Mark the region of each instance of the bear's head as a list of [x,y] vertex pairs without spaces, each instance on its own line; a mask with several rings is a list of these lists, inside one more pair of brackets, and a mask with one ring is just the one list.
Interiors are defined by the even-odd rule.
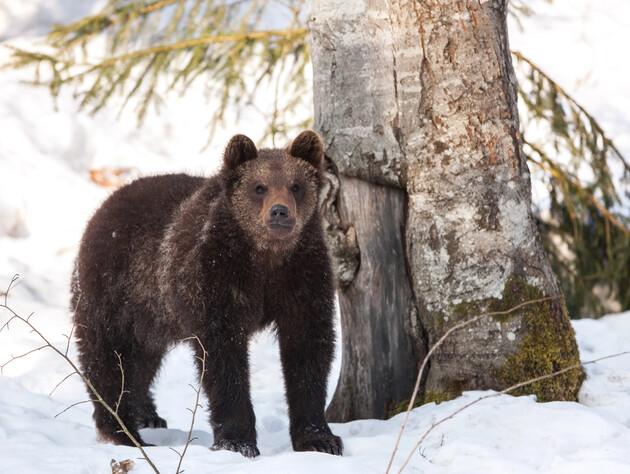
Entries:
[[257,149],[252,141],[244,135],[236,135],[229,142],[224,153],[222,173],[225,179],[227,195],[237,221],[247,236],[259,251],[285,252],[293,248],[299,240],[305,225],[313,216],[317,208],[319,191],[322,184],[323,145],[317,134],[311,131],[303,131],[287,149]]

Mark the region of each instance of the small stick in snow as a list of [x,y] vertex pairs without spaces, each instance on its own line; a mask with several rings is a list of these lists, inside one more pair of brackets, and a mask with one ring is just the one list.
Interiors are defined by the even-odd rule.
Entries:
[[[130,432],[117,412],[118,402],[115,410],[108,405],[101,396],[96,389],[75,364],[67,355],[68,344],[64,353],[53,345],[31,322],[32,313],[27,317],[23,317],[16,312],[7,304],[9,291],[14,283],[20,276],[15,274],[10,283],[4,296],[4,303],[0,304],[0,308],[7,310],[10,314],[9,320],[0,328],[0,332],[6,328],[9,329],[9,323],[14,320],[19,320],[28,326],[44,343],[44,345],[19,356],[12,356],[9,361],[0,366],[2,369],[11,362],[32,353],[48,347],[64,359],[86,384],[88,388],[97,399],[93,401],[100,403],[115,419],[121,427],[121,431],[125,433],[131,441],[141,452],[145,461],[149,464],[155,473],[159,474],[159,470],[150,459],[141,445]],[[85,402],[81,402],[74,405],[80,404]]]
[[549,374],[537,377],[524,382],[519,383],[509,387],[501,391],[481,397],[467,404],[455,411],[450,415],[433,424],[416,444],[398,472],[401,473],[408,463],[415,452],[431,432],[431,431],[444,422],[454,417],[454,416],[475,404],[486,399],[496,397],[510,392],[527,385],[554,377],[575,369],[604,360],[630,354],[630,351],[626,351],[619,353],[606,356],[593,360],[573,365]]
[[188,409],[192,414],[191,424],[188,432],[187,439],[183,450],[181,454],[178,451],[171,447],[169,448],[179,456],[179,462],[176,470],[176,474],[184,473],[182,472],[181,467],[184,457],[189,446],[196,438],[192,436],[197,410],[200,407],[199,400],[205,373],[206,371],[206,365],[205,367],[207,352],[197,335],[192,336],[181,341],[195,339],[202,349],[203,357],[195,357],[201,361],[201,371],[198,388],[196,388],[190,384],[189,385],[196,393],[195,405],[194,409]]
[[120,368],[121,376],[121,390],[117,402],[116,400],[115,408],[115,412],[118,413],[120,405],[121,404],[124,393],[128,393],[129,392],[124,390],[125,380],[125,375],[122,363],[121,355],[116,351],[114,351],[119,361],[118,366]]
[[448,329],[433,346],[429,351],[424,358],[419,371],[411,398],[407,409],[406,414],[387,468],[386,474],[388,474],[391,467],[411,411],[418,393],[422,376],[429,359],[433,353],[444,341],[452,332],[478,321],[486,317],[491,316],[504,315],[509,314],[525,306],[542,302],[559,298],[559,296],[551,296],[543,298],[524,302],[506,310],[491,312],[480,314],[470,319],[461,322]]
[[[115,352],[118,358],[122,381],[120,394],[113,409],[102,399],[96,390],[70,359],[68,355],[71,341],[76,325],[72,326],[69,335],[63,335],[67,340],[66,346],[63,352],[52,345],[33,325],[30,321],[33,312],[26,318],[22,317],[9,307],[7,303],[7,296],[12,286],[19,276],[15,275],[11,281],[4,296],[4,304],[0,304],[0,308],[6,309],[11,315],[8,321],[0,327],[0,332],[9,327],[9,323],[15,319],[23,322],[29,326],[32,332],[36,333],[46,344],[17,356],[12,355],[10,360],[0,366],[0,374],[4,367],[15,360],[26,356],[32,353],[49,347],[68,362],[74,370],[60,381],[51,391],[50,395],[64,382],[73,375],[78,374],[97,398],[97,402],[101,403],[114,417],[122,428],[121,432],[125,433],[141,452],[145,459],[157,474],[159,472],[139,443],[128,430],[117,414],[124,394],[129,392],[124,389],[125,381],[125,375],[120,354]],[[177,450],[169,448],[177,453],[180,459],[177,467],[176,474],[182,474],[181,466],[188,447],[196,438],[192,435],[198,407],[203,407],[199,402],[201,391],[206,370],[206,361],[207,353],[198,336],[194,335],[181,341],[196,340],[202,349],[203,357],[195,356],[201,361],[201,371],[198,388],[190,385],[196,394],[195,406],[192,410],[188,409],[192,414],[192,418],[185,445],[181,455]],[[129,460],[117,463],[112,460],[112,472],[128,472],[135,465]],[[72,408],[79,405],[93,402],[93,400],[83,400],[70,405],[55,415],[55,418]]]

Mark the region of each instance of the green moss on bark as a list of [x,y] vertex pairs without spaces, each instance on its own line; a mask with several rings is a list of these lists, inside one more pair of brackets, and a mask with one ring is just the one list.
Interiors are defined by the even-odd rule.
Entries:
[[[511,314],[492,316],[495,320],[502,323],[517,317],[522,321],[522,340],[516,351],[509,355],[504,363],[499,367],[494,369],[501,386],[505,388],[540,376],[549,374],[575,364],[579,363],[579,354],[574,334],[563,299],[561,298],[525,306]],[[505,311],[524,302],[544,298],[543,292],[532,286],[516,275],[512,275],[506,282],[501,300],[493,298],[457,305],[452,312],[456,319],[463,319],[486,312]],[[540,402],[558,400],[577,400],[579,390],[585,376],[581,367],[558,376],[528,385],[510,392],[514,395],[535,394]]]
[[[423,400],[419,395],[416,399],[413,406],[415,408],[425,404],[435,402],[433,403],[439,404],[442,402],[448,401],[454,399],[449,394],[432,391],[426,391]],[[392,403],[388,409],[388,413],[387,417],[390,418],[400,413],[406,412],[408,408],[410,399],[406,399],[397,403]]]
[[449,394],[435,391],[426,391],[424,397],[423,404],[432,403],[440,404],[442,402],[449,401],[453,399]]
[[[526,331],[518,350],[509,356],[503,366],[498,369],[499,380],[506,387],[548,374],[579,363],[579,353],[564,301],[563,297],[528,306],[519,311]],[[535,394],[540,402],[562,400],[577,401],[578,393],[585,376],[581,367],[560,375],[519,388],[510,393],[516,395]],[[512,277],[506,284],[506,309],[526,300],[544,298],[543,293],[517,277]]]
[[[406,412],[408,408],[410,399],[406,399],[397,403],[393,403],[389,406],[388,410],[387,419],[391,418],[400,413]],[[420,397],[417,397],[414,403],[413,408],[415,408],[421,405]]]

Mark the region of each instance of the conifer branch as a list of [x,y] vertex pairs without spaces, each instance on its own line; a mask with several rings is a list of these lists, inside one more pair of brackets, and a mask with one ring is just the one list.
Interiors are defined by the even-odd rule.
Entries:
[[[228,108],[238,109],[248,104],[265,78],[275,90],[274,111],[265,110],[262,119],[268,126],[268,135],[285,134],[287,129],[279,110],[303,103],[307,97],[305,67],[310,57],[303,12],[304,0],[223,0],[209,2],[205,0],[110,0],[103,11],[67,25],[56,25],[46,41],[54,52],[13,48],[13,62],[7,67],[20,68],[31,66],[36,68],[34,84],[48,86],[55,100],[61,90],[71,85],[75,87],[81,108],[88,108],[93,113],[99,111],[117,94],[124,98],[121,112],[133,97],[137,110],[138,122],[141,123],[150,104],[158,105],[162,94],[171,93],[178,83],[184,89],[201,76],[206,76],[208,88],[213,92],[219,103],[209,115],[211,130],[221,121]],[[108,41],[104,48],[94,40],[107,35]],[[269,24],[270,14],[282,20]],[[250,82],[251,71],[255,71],[257,78]],[[288,11],[288,15],[279,15],[279,11]]]
[[610,148],[623,164],[627,172],[630,172],[630,164],[621,153],[611,139],[606,134],[595,118],[564,89],[530,60],[517,51],[512,51],[512,54],[520,61],[525,63],[547,81],[551,87],[552,87],[574,107],[578,109],[587,119],[592,126],[595,133],[601,136],[604,142],[604,148]]
[[527,145],[541,157],[541,162],[530,158],[530,162],[534,163],[553,176],[558,181],[566,180],[570,186],[574,188],[578,193],[586,197],[588,201],[592,203],[601,213],[606,219],[621,231],[624,235],[630,235],[630,230],[625,226],[601,203],[594,197],[593,193],[585,189],[579,182],[577,178],[571,177],[569,173],[560,171],[555,163],[541,150],[533,144],[524,141]]
[[303,39],[307,33],[306,28],[296,28],[298,29],[275,30],[248,32],[232,35],[212,36],[190,39],[167,45],[161,45],[133,52],[105,60],[99,63],[92,65],[87,65],[91,68],[80,75],[88,74],[100,69],[105,68],[114,64],[130,60],[178,50],[187,49],[194,46],[213,43],[232,42],[266,39],[278,36],[293,40]]
[[[512,52],[519,66],[519,96],[526,108],[521,114],[522,122],[535,124],[537,132],[547,133],[535,143],[523,134],[523,151],[528,160],[542,171],[542,181],[547,184],[549,204],[543,204],[545,212],[539,216],[542,237],[554,271],[558,275],[570,314],[575,318],[583,314],[597,315],[609,310],[603,303],[607,298],[620,303],[622,309],[630,307],[630,218],[624,200],[630,198],[630,165],[594,117],[560,86],[530,60],[517,52]],[[614,176],[610,169],[619,169],[621,176]],[[601,290],[608,292],[602,298]]]
[[60,53],[71,49],[81,42],[85,42],[91,37],[102,33],[106,30],[122,22],[129,22],[137,18],[175,3],[185,4],[185,0],[159,0],[154,2],[150,2],[145,6],[132,11],[128,7],[118,8],[112,15],[102,14],[85,17],[69,25],[55,25],[52,31],[49,35],[49,40],[52,45],[58,47]]

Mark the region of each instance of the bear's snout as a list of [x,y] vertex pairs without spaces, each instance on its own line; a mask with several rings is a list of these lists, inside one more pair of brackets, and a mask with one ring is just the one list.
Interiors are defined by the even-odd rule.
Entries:
[[295,216],[291,212],[290,208],[286,205],[277,203],[272,205],[269,211],[268,218],[266,223],[268,227],[272,232],[273,238],[278,238],[282,239],[293,233],[296,222]]
[[287,220],[290,214],[289,208],[281,204],[276,204],[271,207],[270,213],[270,217],[271,221],[275,223],[282,224]]
[[261,210],[262,214],[261,216],[270,232],[268,236],[274,240],[278,239],[283,240],[293,234],[297,221],[297,208],[295,199],[291,192],[284,186],[270,186]]

